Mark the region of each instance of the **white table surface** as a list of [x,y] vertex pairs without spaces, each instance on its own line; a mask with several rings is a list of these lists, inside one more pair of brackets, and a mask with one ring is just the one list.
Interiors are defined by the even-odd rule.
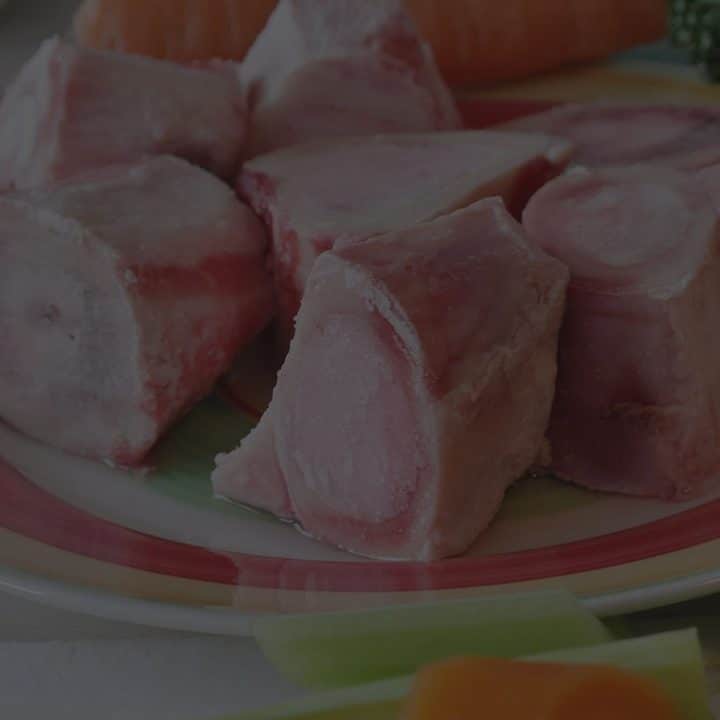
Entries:
[[0,719],[5,720],[98,720],[210,720],[243,710],[291,699],[301,694],[276,673],[263,658],[252,640],[241,638],[192,635],[112,622],[58,610],[8,595],[0,594]]
[[[84,720],[140,720],[202,720],[297,695],[264,661],[251,640],[184,635],[106,621],[60,611],[0,593],[0,719],[5,720],[33,720],[41,718]],[[47,35],[66,32],[78,0],[10,0],[10,5],[0,12],[0,88],[4,85]]]

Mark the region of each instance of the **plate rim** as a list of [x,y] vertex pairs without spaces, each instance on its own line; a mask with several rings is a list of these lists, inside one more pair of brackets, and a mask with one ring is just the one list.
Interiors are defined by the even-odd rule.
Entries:
[[[207,607],[194,607],[156,600],[141,599],[58,580],[0,565],[0,591],[55,609],[138,626],[222,636],[252,637],[253,620],[264,615],[231,608]],[[582,604],[601,619],[639,612],[702,598],[720,591],[720,565],[717,569],[642,587],[578,598]]]
[[[526,591],[565,585],[601,615],[622,614],[678,602],[720,590],[720,562],[715,560],[720,544],[720,499],[712,499],[700,505],[638,526],[555,546],[501,555],[455,559],[443,564],[381,563],[292,559],[282,556],[220,552],[201,546],[179,543],[128,529],[68,503],[40,486],[13,464],[0,459],[0,483],[7,497],[0,514],[5,516],[2,534],[9,543],[0,559],[0,588],[43,599],[48,604],[139,624],[211,633],[247,634],[249,618],[259,614],[351,609],[355,607],[407,604],[425,600]],[[116,576],[102,574],[113,568]]]

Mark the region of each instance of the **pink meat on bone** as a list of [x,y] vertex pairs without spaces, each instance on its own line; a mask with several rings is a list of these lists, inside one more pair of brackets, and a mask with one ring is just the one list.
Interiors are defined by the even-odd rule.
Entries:
[[281,0],[243,63],[240,73],[246,87],[252,115],[250,156],[286,146],[331,137],[397,132],[420,132],[457,129],[462,125],[453,97],[436,67],[432,51],[422,39],[400,0]]
[[138,464],[171,422],[211,390],[217,378],[229,368],[238,350],[268,323],[272,307],[272,285],[265,269],[266,234],[259,220],[221,181],[177,158],[161,157],[93,173],[51,188],[0,195],[0,334],[3,350],[0,356],[0,417],[31,436],[71,452],[124,465]]
[[297,330],[266,415],[238,450],[219,458],[213,481],[218,494],[295,519],[309,535],[362,555],[384,558],[426,560],[462,553],[492,520],[509,485],[531,467],[542,447],[554,393],[557,344],[568,275],[566,268],[529,243],[520,227],[497,198],[483,201],[432,222],[327,252],[316,262],[297,322]]
[[0,103],[0,187],[12,186],[21,189],[40,186],[113,163],[133,161],[144,155],[169,154],[180,156],[227,179],[233,178],[237,170],[247,133],[246,101],[236,79],[228,72],[186,68],[176,64],[142,57],[77,48],[55,38],[45,42],[23,69]]
[[359,241],[383,233],[401,230],[463,207],[483,197],[501,196],[518,215],[531,195],[548,180],[560,173],[570,160],[571,148],[567,142],[539,135],[469,131],[465,132],[367,137],[321,142],[290,148],[257,158],[246,165],[239,181],[239,192],[265,219],[271,229],[279,331],[283,339],[289,342],[305,285],[316,258],[339,242]]
[[571,277],[566,318],[560,340],[558,387],[549,436],[552,446],[552,468],[563,478],[594,489],[680,501],[701,494],[720,480],[720,340],[716,331],[720,294],[720,261],[718,221],[709,200],[693,179],[670,169],[639,167],[571,174],[548,185],[530,202],[523,221],[532,239],[571,268]]
[[600,103],[564,106],[516,120],[501,126],[497,129],[547,133],[567,138],[576,145],[575,163],[591,167],[606,167],[639,164],[661,165],[677,169],[695,169],[720,162],[720,110],[712,106],[692,107],[668,105],[616,105]]

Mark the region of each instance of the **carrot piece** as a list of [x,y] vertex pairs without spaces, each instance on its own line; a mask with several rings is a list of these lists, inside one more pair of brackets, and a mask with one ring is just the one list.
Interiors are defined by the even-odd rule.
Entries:
[[274,8],[277,0],[187,0],[180,2],[172,0],[86,0],[75,15],[74,26],[75,36],[81,44],[98,49],[121,51],[180,61],[207,60],[215,58],[242,59]]
[[660,686],[645,678],[612,667],[552,664],[478,658],[461,658],[428,667],[419,674],[402,715],[402,720],[492,720],[496,719],[509,720],[609,720],[679,720],[680,716]]
[[450,83],[457,86],[478,86],[526,77],[568,65],[601,59],[626,48],[661,38],[667,31],[667,0],[576,0],[570,3],[565,0],[504,0],[500,3],[489,0],[454,0],[452,13],[443,0],[406,0],[420,27],[433,46],[439,66]]
[[[451,12],[445,0],[405,0],[423,34],[433,47],[441,70],[452,85],[477,86],[524,77],[568,65],[602,58],[630,46],[659,39],[667,30],[667,0],[576,0],[572,3],[565,0],[453,0]],[[217,58],[242,59],[274,8],[277,0],[184,0],[85,0],[75,19],[75,34],[80,42],[91,47],[124,51],[183,61]]]

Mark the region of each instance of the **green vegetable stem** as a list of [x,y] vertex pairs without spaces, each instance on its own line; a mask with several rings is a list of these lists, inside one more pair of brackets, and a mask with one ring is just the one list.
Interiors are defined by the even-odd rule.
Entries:
[[689,50],[693,61],[704,68],[712,80],[720,82],[720,0],[670,0],[671,37],[675,45]]

